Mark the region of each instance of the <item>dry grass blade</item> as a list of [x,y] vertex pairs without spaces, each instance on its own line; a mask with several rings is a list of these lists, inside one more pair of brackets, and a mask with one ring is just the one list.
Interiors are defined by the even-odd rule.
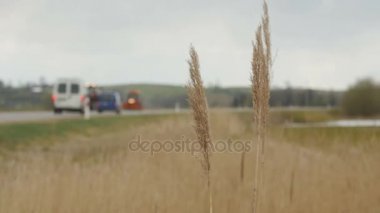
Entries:
[[272,64],[270,32],[268,6],[264,0],[264,7],[263,5],[264,14],[262,18],[262,22],[259,26],[256,32],[256,38],[253,47],[252,70],[252,79],[251,77],[254,112],[254,119],[257,138],[256,154],[255,175],[253,197],[253,212],[258,212],[260,204],[259,200],[260,196],[259,190],[264,180],[262,176],[264,166],[265,148],[265,143],[267,135],[267,123],[269,115],[270,82],[270,69]]
[[191,45],[190,52],[190,60],[188,61],[189,67],[190,77],[190,81],[187,87],[190,105],[191,105],[193,113],[193,117],[195,122],[195,129],[197,137],[199,143],[202,148],[202,165],[206,174],[207,178],[207,183],[209,198],[209,212],[212,213],[213,211],[212,197],[211,186],[210,173],[211,169],[210,160],[210,147],[211,141],[209,125],[208,116],[208,108],[204,89],[203,84],[200,73],[200,68],[198,55],[195,49]]

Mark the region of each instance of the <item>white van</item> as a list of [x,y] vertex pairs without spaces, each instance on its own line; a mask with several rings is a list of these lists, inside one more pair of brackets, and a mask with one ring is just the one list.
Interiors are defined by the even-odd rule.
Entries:
[[75,111],[83,113],[85,105],[88,100],[87,96],[88,92],[87,88],[83,81],[79,79],[59,79],[53,88],[52,99],[53,104],[55,113],[62,113],[62,111]]

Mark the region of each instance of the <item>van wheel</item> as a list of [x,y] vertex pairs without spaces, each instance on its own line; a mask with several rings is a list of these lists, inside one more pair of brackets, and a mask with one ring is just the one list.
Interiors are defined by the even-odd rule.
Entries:
[[54,110],[54,114],[62,114],[62,109],[59,109],[55,108]]

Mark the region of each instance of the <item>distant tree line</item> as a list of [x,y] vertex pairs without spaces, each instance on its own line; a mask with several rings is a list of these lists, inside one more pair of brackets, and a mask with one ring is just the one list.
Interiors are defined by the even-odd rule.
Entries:
[[[285,89],[274,89],[271,91],[270,104],[273,107],[290,107],[294,106],[301,107],[337,107],[340,103],[342,95],[342,92],[332,91],[327,91],[307,89],[298,89],[289,87]],[[235,93],[232,105],[234,107],[241,107],[252,106],[252,101],[251,97],[250,92],[240,92],[236,94]]]
[[10,85],[6,85],[1,79],[0,82],[0,110],[23,110],[42,109],[46,109],[50,108],[51,104],[50,97],[51,91],[50,87],[46,84],[41,85],[39,84],[34,84],[30,83],[16,87]]
[[[354,84],[346,92],[295,88],[288,86],[285,88],[276,88],[271,91],[270,105],[273,107],[340,107],[342,111],[348,115],[357,116],[368,116],[380,114],[380,84],[370,79],[363,79]],[[15,87],[0,80],[0,110],[19,110],[42,109],[51,109],[51,103],[50,96],[52,87],[41,78],[38,83],[29,83]],[[126,97],[130,89],[137,89],[141,91],[141,98],[145,108],[173,108],[176,106],[183,108],[188,108],[187,96],[185,86],[157,85],[144,84],[144,85],[123,85],[115,87],[103,87],[104,90],[120,91],[122,97]],[[207,100],[210,107],[233,107],[237,108],[246,107],[252,107],[252,100],[251,91],[249,87],[233,88],[224,88],[214,84],[206,89]]]

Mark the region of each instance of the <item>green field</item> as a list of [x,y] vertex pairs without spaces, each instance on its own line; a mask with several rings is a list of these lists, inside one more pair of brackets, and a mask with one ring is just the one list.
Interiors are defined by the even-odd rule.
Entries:
[[[0,126],[0,148],[11,150],[24,147],[34,143],[48,145],[56,141],[63,141],[73,135],[93,137],[105,133],[124,131],[130,127],[158,121],[168,117],[172,117],[175,115],[146,115],[142,116],[110,117],[94,118],[90,120],[74,119],[37,122],[2,124]],[[290,122],[303,123],[322,122],[342,118],[342,116],[335,110],[297,110],[291,111],[273,110],[271,114],[271,137],[275,139],[305,145],[310,145],[323,147],[327,147],[337,142],[341,143],[344,142],[354,144],[365,141],[371,142],[380,137],[380,128],[354,128],[350,127],[328,128],[314,128],[310,127],[298,128],[284,128],[285,124]],[[250,111],[234,112],[233,114],[237,117],[245,124],[244,131],[248,132],[253,129],[252,122],[252,115]]]
[[95,118],[88,120],[76,119],[60,120],[41,122],[14,123],[10,124],[0,124],[0,149],[4,148],[12,150],[18,148],[20,148],[33,143],[43,143],[47,145],[57,140],[62,141],[73,135],[93,136],[114,131],[121,131],[127,129],[132,126],[140,125],[145,123],[157,121],[170,115],[151,115],[147,116],[109,117]]

